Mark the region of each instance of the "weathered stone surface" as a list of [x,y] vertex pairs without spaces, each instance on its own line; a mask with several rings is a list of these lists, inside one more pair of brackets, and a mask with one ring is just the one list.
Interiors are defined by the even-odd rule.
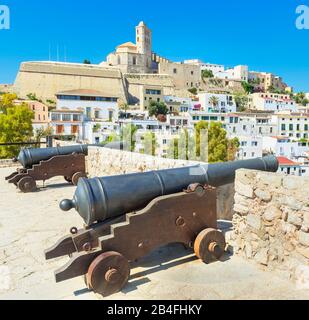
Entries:
[[254,193],[255,193],[256,196],[262,200],[267,202],[271,200],[272,197],[270,192],[268,190],[264,190],[259,188],[257,189],[256,189]]
[[262,225],[262,221],[261,217],[257,216],[253,214],[248,214],[247,219],[247,224],[254,229],[259,230],[261,229]]
[[302,210],[303,214],[304,225],[305,224],[309,225],[309,208],[305,207],[307,208],[303,208]]
[[287,222],[288,222],[296,226],[300,227],[302,224],[302,218],[299,217],[297,213],[293,212],[290,212],[288,215],[288,217]]
[[235,204],[234,207],[234,211],[241,214],[242,215],[246,215],[249,211],[248,207],[241,204]]
[[296,247],[297,252],[299,253],[306,258],[309,259],[309,248],[298,247],[297,249]]
[[241,195],[245,196],[249,198],[253,198],[254,196],[254,191],[252,186],[248,185],[245,184],[241,182],[236,180],[235,185],[235,191]]
[[307,246],[309,247],[309,233],[306,233],[302,231],[300,231],[299,234],[299,241],[302,245]]
[[273,188],[277,188],[281,187],[282,183],[282,176],[277,174],[271,173],[259,172],[261,173],[257,173],[257,177],[260,183],[270,186]]
[[[289,277],[298,278],[295,270],[303,264],[309,264],[309,199],[308,195],[309,185],[309,177],[302,177],[284,176],[279,174],[267,173],[250,170],[256,176],[246,174],[246,170],[242,170],[241,176],[241,181],[238,183],[236,174],[236,183],[241,194],[237,192],[235,196],[235,206],[238,210],[233,219],[234,233],[237,237],[239,245],[236,253],[242,255],[248,259],[252,259],[272,270],[276,269],[285,273]],[[250,196],[254,189],[254,197]],[[250,181],[245,179],[250,176]]]
[[281,210],[277,207],[273,205],[272,205],[268,207],[263,215],[263,218],[267,221],[272,221],[281,217],[282,215],[282,214]]
[[290,190],[298,190],[303,187],[304,181],[304,180],[299,177],[295,176],[287,176],[283,178],[283,187]]
[[279,198],[279,203],[283,205],[285,205],[294,210],[299,210],[303,207],[303,203],[299,201],[294,197],[291,195],[284,195]]
[[258,252],[257,253],[254,258],[255,258],[256,261],[263,265],[268,265],[268,253],[269,249],[267,248],[263,248]]

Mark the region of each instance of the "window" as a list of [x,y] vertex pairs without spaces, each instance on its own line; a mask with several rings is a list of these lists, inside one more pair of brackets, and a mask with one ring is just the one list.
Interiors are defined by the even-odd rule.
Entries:
[[96,110],[95,113],[95,119],[99,119],[100,118],[100,114],[98,110]]
[[51,120],[54,121],[60,121],[61,119],[60,114],[56,113],[58,114],[52,113],[51,116]]
[[90,107],[86,107],[86,116],[89,120],[91,117],[91,108]]
[[161,95],[161,90],[150,89],[146,89],[146,94],[151,95]]
[[62,121],[71,121],[71,114],[62,114]]
[[286,130],[286,125],[285,124],[281,124],[281,130],[284,131]]
[[177,74],[177,69],[175,67],[173,70],[174,75],[175,74]]
[[64,126],[62,125],[57,125],[56,128],[56,134],[62,134],[64,131]]
[[133,65],[136,65],[136,58],[137,57],[133,56]]
[[191,71],[191,75],[195,74],[193,73],[195,72]]
[[79,121],[80,119],[80,118],[79,114],[73,114],[73,121]]

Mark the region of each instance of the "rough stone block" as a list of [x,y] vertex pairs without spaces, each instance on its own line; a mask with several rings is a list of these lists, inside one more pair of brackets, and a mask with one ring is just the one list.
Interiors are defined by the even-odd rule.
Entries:
[[247,224],[254,229],[259,230],[262,228],[262,222],[261,217],[256,215],[250,214],[248,214],[247,219]]
[[299,234],[299,241],[302,245],[307,246],[309,247],[309,233],[306,233],[302,231],[300,231]]
[[272,221],[276,219],[281,218],[282,214],[281,210],[275,206],[273,205],[272,205],[268,207],[263,215],[263,218],[267,221]]
[[242,215],[244,215],[248,214],[249,210],[248,207],[241,204],[237,204],[237,202],[234,206],[234,211]]
[[254,258],[255,258],[255,260],[259,263],[263,265],[268,265],[268,261],[269,257],[268,254],[269,250],[268,248],[264,248],[257,252],[257,253]]
[[298,227],[300,227],[302,224],[302,220],[298,215],[296,212],[290,212],[288,215],[287,222],[288,222]]
[[290,190],[297,190],[301,188],[302,188],[304,182],[302,178],[301,177],[289,176],[285,176],[283,179],[283,187]]
[[309,259],[309,248],[305,248],[299,247],[295,249],[297,250],[296,251],[306,258]]
[[303,203],[299,201],[292,195],[284,195],[280,197],[279,198],[279,203],[283,205],[285,205],[295,210],[299,210],[303,207]]
[[245,184],[237,180],[235,182],[235,191],[239,193],[239,194],[249,198],[253,198],[254,196],[254,191],[252,186]]
[[270,201],[272,197],[270,192],[268,190],[264,190],[259,188],[254,191],[256,192],[254,192],[257,197],[266,202]]
[[274,173],[271,173],[259,172],[257,175],[259,182],[265,185],[268,185],[272,187],[273,188],[278,188],[282,186],[282,176]]

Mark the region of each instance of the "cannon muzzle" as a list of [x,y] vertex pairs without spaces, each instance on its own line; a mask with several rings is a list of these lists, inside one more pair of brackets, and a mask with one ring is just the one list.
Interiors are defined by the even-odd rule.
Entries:
[[78,183],[76,191],[72,200],[63,200],[60,204],[60,208],[65,211],[75,208],[83,219],[86,224],[90,225],[97,221],[102,221],[144,208],[152,200],[160,196],[181,192],[193,183],[199,183],[203,185],[209,185],[216,187],[234,182],[236,170],[243,168],[263,171],[276,172],[278,169],[278,162],[276,156],[268,156],[268,157],[230,162],[200,165],[140,173],[130,174],[89,179],[81,178]]

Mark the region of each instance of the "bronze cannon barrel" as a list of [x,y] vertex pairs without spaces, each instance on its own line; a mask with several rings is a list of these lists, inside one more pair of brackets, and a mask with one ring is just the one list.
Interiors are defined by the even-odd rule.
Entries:
[[72,200],[64,199],[60,204],[60,208],[65,211],[75,208],[83,219],[86,224],[90,225],[97,221],[102,221],[144,208],[149,202],[159,196],[181,192],[193,183],[207,184],[216,187],[230,183],[234,181],[236,170],[242,168],[274,172],[278,171],[278,162],[276,156],[266,156],[268,157],[230,162],[200,165],[140,173],[111,176],[90,179],[80,178],[76,191]]

